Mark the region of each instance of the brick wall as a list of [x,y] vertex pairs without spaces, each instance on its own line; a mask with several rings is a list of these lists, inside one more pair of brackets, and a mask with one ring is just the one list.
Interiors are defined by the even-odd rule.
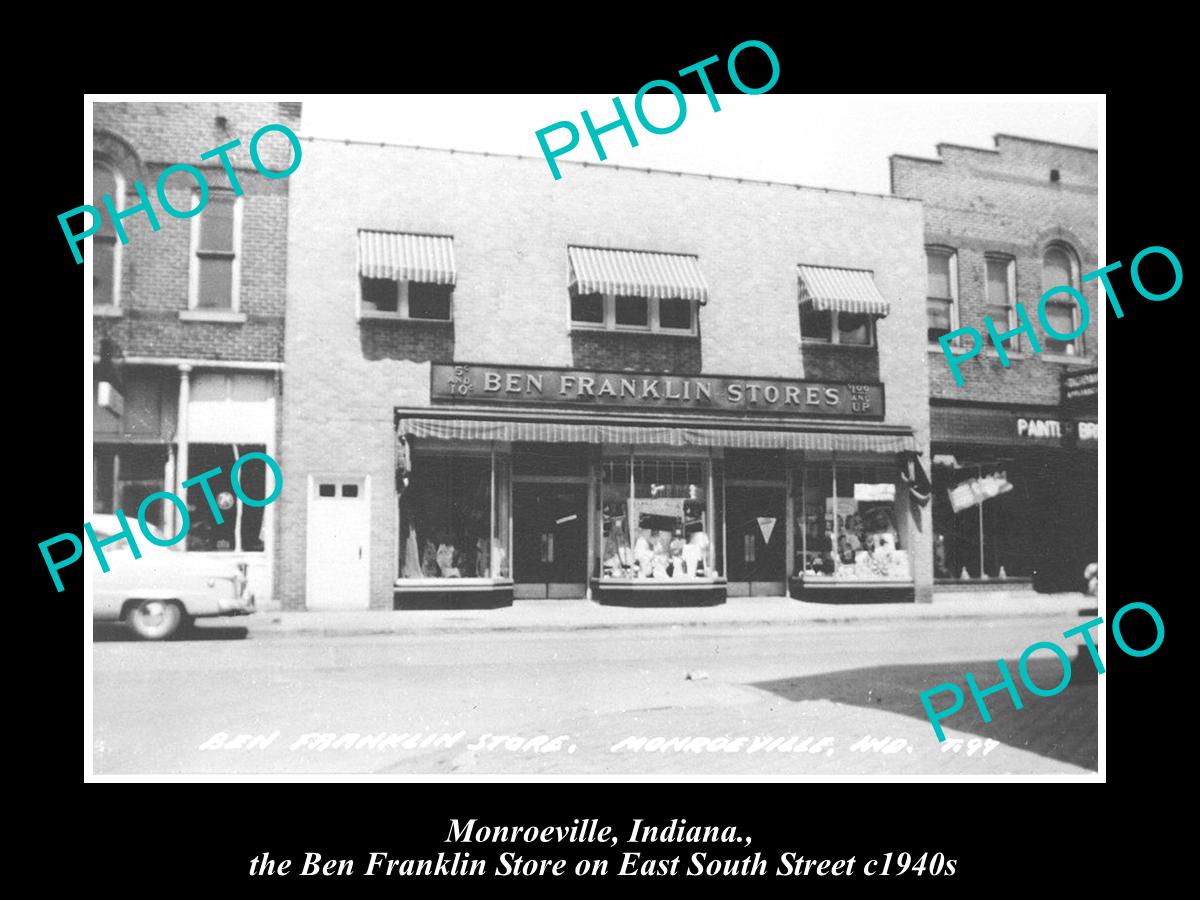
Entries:
[[[891,157],[892,190],[896,195],[924,200],[927,242],[957,249],[960,325],[976,327],[988,339],[983,320],[986,303],[986,253],[1002,253],[1015,258],[1016,300],[1027,309],[1040,341],[1044,335],[1035,313],[1042,290],[1042,253],[1052,241],[1068,244],[1079,259],[1081,276],[1103,265],[1097,258],[1098,234],[1097,156],[1096,151],[998,134],[995,151],[940,144],[936,161],[896,156]],[[1091,321],[1083,337],[1085,353],[1082,357],[1053,356],[1047,352],[1010,354],[1011,366],[1005,370],[990,345],[977,357],[960,365],[965,384],[959,388],[939,347],[928,349],[930,396],[949,400],[1056,405],[1060,402],[1059,380],[1063,369],[1094,363],[1098,348],[1098,319],[1107,304],[1096,280],[1081,286],[1091,308]],[[1051,181],[1051,169],[1058,171],[1059,181]]]
[[[264,124],[282,123],[296,130],[300,126],[298,103],[98,103],[94,105],[95,154],[120,170],[126,185],[125,208],[140,202],[133,181],[141,180],[161,227],[154,232],[146,215],[140,213],[123,220],[130,241],[121,250],[120,317],[97,316],[92,320],[95,352],[102,337],[113,337],[127,356],[182,357],[221,360],[282,361],[287,247],[287,208],[290,183],[305,171],[304,162],[289,178],[269,180],[256,171],[249,157],[250,136]],[[160,174],[169,165],[183,161],[203,170],[211,189],[228,188],[228,179],[218,160],[200,161],[200,154],[236,138],[243,142],[229,154],[244,192],[240,268],[240,311],[248,316],[245,323],[182,322],[178,313],[188,307],[191,219],[175,219],[161,208],[154,189]],[[287,168],[291,152],[285,136],[272,133],[258,145],[263,164],[276,170]],[[166,184],[167,199],[178,209],[191,209],[193,180],[184,173],[175,173]],[[226,117],[226,129],[217,126],[217,116]]]
[[[280,461],[287,476],[279,505],[279,591],[285,607],[301,608],[305,597],[306,482],[314,473],[366,475],[371,479],[371,603],[387,609],[398,563],[393,469],[393,409],[429,405],[429,364],[414,358],[370,358],[364,353],[363,328],[353,315],[356,286],[356,233],[359,228],[453,235],[458,278],[454,295],[454,356],[463,362],[570,367],[591,359],[582,338],[573,339],[568,318],[568,244],[696,254],[710,290],[698,342],[663,337],[655,369],[700,366],[703,372],[771,377],[813,377],[800,346],[796,266],[800,263],[870,269],[893,313],[878,323],[878,376],[887,386],[887,422],[914,427],[919,445],[929,447],[923,220],[920,204],[899,199],[604,166],[565,165],[566,178],[555,182],[540,160],[305,139],[303,165],[291,182],[283,432]],[[931,584],[928,509],[909,536],[918,583]],[[699,345],[699,357],[672,357],[680,345]]]
[[[573,367],[583,369],[616,370],[630,370],[679,374],[698,374],[703,371],[700,337],[685,337],[630,333],[613,333],[582,329],[571,332],[571,354]],[[704,307],[700,307],[702,319]]]
[[813,380],[860,382],[878,382],[880,373],[878,348],[846,345],[823,345],[815,344],[804,344],[805,363],[807,377]]
[[414,320],[363,319],[360,330],[360,347],[364,359],[372,361],[385,360],[400,360],[418,362],[451,362],[454,358],[455,343],[453,322],[433,322]]

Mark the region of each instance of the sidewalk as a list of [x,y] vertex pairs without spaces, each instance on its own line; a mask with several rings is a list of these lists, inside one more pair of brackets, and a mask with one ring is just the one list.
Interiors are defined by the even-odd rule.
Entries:
[[731,598],[723,605],[713,607],[635,608],[604,606],[584,600],[517,601],[512,607],[487,610],[390,611],[289,611],[265,610],[239,622],[255,634],[313,634],[336,635],[419,634],[478,632],[544,632],[644,628],[713,627],[756,625],[790,626],[901,619],[975,619],[992,620],[1009,617],[1078,615],[1079,610],[1096,608],[1096,598],[1077,593],[1039,594],[1032,591],[999,590],[992,592],[935,592],[933,603],[839,605],[807,603],[780,597]]

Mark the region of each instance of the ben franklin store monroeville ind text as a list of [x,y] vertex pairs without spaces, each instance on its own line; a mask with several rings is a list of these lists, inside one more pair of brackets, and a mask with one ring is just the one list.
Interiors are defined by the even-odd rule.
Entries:
[[921,203],[907,199],[604,166],[579,166],[560,182],[547,179],[540,159],[305,139],[303,177],[290,183],[285,367],[280,461],[288,481],[281,499],[277,596],[284,608],[339,609],[498,606],[523,598],[577,598],[618,605],[711,604],[748,593],[863,602],[930,600],[932,587],[925,244]]

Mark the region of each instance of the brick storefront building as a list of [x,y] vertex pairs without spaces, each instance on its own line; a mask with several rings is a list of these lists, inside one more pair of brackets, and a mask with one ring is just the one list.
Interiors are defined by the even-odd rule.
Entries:
[[[1081,283],[1082,276],[1098,267],[1097,154],[1094,150],[998,134],[992,150],[940,144],[937,159],[891,157],[892,193],[924,201],[928,275],[928,342],[934,490],[935,577],[959,585],[1031,580],[1038,589],[1078,590],[1084,566],[1097,559],[1097,422],[1095,403],[1064,403],[1064,377],[1095,370],[1098,348],[1098,318],[1105,306],[1096,281]],[[1027,333],[1006,341],[1008,368],[990,344],[974,359],[962,363],[963,386],[957,386],[936,338],[962,326],[973,326],[986,336],[984,317],[990,315],[1001,333],[1017,327],[1015,302],[1027,309],[1042,351],[1034,353]],[[1062,284],[1082,290],[1091,308],[1090,322],[1075,341],[1047,337],[1037,320],[1038,301],[1045,291]],[[1082,322],[1078,306],[1061,293],[1046,304],[1047,319],[1061,335],[1078,330]]]
[[[187,491],[191,522],[185,551],[218,554],[247,563],[259,598],[269,602],[272,588],[273,511],[243,506],[231,490],[227,476],[234,458],[250,451],[277,453],[286,292],[289,178],[267,179],[252,166],[249,138],[264,125],[280,123],[296,131],[300,124],[300,104],[266,102],[94,103],[93,205],[103,210],[101,196],[110,194],[119,210],[129,210],[141,202],[134,183],[141,182],[161,226],[156,232],[144,211],[122,219],[129,241],[122,246],[109,221],[83,248],[93,280],[93,340],[97,402],[94,407],[94,511],[101,513],[122,509],[131,516],[146,495],[166,489],[182,496],[181,482],[219,465],[223,474],[210,482],[225,513],[223,525],[215,522],[198,485]],[[164,169],[181,162],[203,171],[210,190],[206,207],[192,218],[175,218],[163,211],[154,188]],[[166,196],[174,208],[188,211],[199,204],[196,181],[179,171],[166,180]],[[276,171],[288,168],[292,156],[287,140],[276,134],[258,144],[263,164]],[[242,143],[229,154],[244,194],[236,196],[218,158],[202,161],[199,154],[236,139]],[[267,469],[257,460],[243,467],[242,483],[249,496],[264,496]],[[170,503],[150,506],[148,520],[174,534],[179,530]]]
[[286,477],[279,507],[277,598],[288,609],[498,606],[515,598],[576,597],[615,604],[713,603],[735,594],[773,593],[829,600],[930,600],[932,586],[931,509],[919,502],[921,465],[929,460],[928,363],[925,345],[925,242],[921,204],[904,199],[619,167],[566,164],[562,181],[551,180],[542,160],[305,138],[303,167],[290,184],[284,395],[279,459]]

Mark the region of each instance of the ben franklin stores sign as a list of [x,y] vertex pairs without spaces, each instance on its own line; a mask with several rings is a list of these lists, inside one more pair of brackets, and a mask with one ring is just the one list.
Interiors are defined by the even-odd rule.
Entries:
[[884,389],[882,384],[809,381],[721,376],[689,376],[459,364],[433,364],[430,399],[436,403],[500,403],[530,405],[566,405],[598,408],[657,410],[668,412],[763,414],[779,416],[833,416],[879,419],[884,418]]

